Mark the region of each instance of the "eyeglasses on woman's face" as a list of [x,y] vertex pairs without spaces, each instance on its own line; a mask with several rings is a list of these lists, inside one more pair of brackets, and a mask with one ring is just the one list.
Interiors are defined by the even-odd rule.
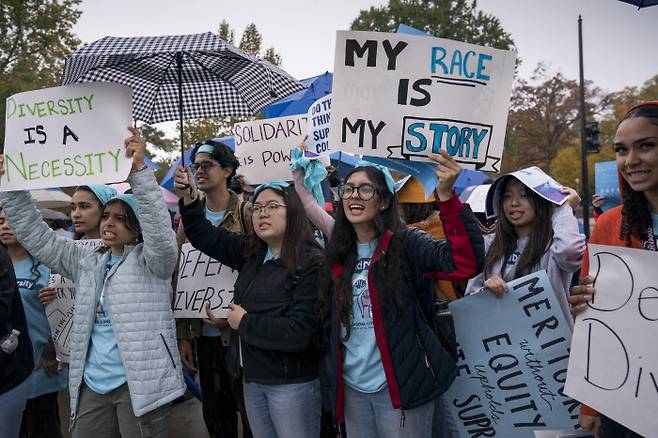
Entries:
[[286,208],[286,206],[282,204],[277,203],[272,201],[263,205],[257,203],[252,205],[250,209],[252,216],[258,216],[263,211],[267,216],[271,216],[275,214],[280,208]]
[[350,199],[355,191],[359,199],[366,201],[371,200],[377,192],[377,189],[373,185],[369,184],[363,184],[359,186],[355,186],[350,184],[343,184],[338,187],[338,193],[341,199]]

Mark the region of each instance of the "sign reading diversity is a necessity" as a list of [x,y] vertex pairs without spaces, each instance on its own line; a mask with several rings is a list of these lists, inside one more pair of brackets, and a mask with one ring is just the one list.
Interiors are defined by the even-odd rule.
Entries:
[[7,191],[123,181],[130,173],[131,161],[125,157],[124,139],[130,135],[127,127],[131,125],[132,100],[130,88],[118,84],[102,83],[87,83],[30,91],[9,96],[6,103],[6,123],[4,149],[5,161],[5,175],[0,178],[0,191]]
[[338,31],[337,35],[329,139],[332,149],[345,151],[360,155],[426,161],[428,156],[445,150],[466,168],[494,171],[500,170],[516,57],[517,53],[432,37],[387,33]]

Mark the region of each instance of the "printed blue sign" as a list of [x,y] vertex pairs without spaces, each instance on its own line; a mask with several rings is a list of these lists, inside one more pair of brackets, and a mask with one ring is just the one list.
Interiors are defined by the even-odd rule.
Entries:
[[601,208],[604,212],[621,204],[621,199],[619,185],[617,165],[616,161],[599,162],[595,163],[595,193],[607,199]]
[[551,429],[575,429],[578,423],[579,403],[563,394],[567,371],[571,338],[571,331],[545,272],[540,271],[508,283],[509,290],[501,299],[488,292],[479,293],[450,303],[450,309],[454,318],[458,344],[458,376],[444,396],[450,407],[452,415],[462,437],[488,437],[523,438],[532,436],[534,430]]

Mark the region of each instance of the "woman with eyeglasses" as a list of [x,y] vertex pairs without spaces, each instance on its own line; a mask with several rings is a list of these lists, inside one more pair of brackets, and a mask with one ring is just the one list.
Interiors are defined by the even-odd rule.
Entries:
[[177,170],[174,186],[184,194],[179,203],[185,234],[194,247],[223,264],[240,271],[234,287],[234,303],[230,305],[227,320],[232,329],[227,360],[229,371],[235,375],[242,371],[245,404],[248,418],[254,438],[298,438],[320,437],[320,386],[318,378],[318,358],[315,340],[319,330],[316,314],[318,280],[323,262],[322,252],[313,237],[309,223],[300,200],[293,188],[283,181],[276,181],[261,185],[255,191],[251,209],[253,230],[249,235],[240,235],[212,226],[205,216],[202,205],[198,200],[190,169]]
[[[315,202],[304,202],[309,218],[330,238],[326,248],[327,265],[332,270],[320,303],[323,319],[327,321],[326,338],[322,361],[330,386],[327,394],[339,422],[345,422],[348,437],[390,438],[431,436],[434,400],[448,388],[456,376],[455,360],[430,327],[432,290],[423,278],[465,281],[481,272],[484,260],[483,238],[473,214],[454,194],[453,186],[462,168],[443,150],[431,159],[437,163],[439,207],[448,240],[437,240],[421,230],[402,226],[392,177],[386,168],[362,161],[347,174],[346,182],[337,189],[341,199],[334,224]],[[297,191],[305,192],[299,172],[294,171]]]

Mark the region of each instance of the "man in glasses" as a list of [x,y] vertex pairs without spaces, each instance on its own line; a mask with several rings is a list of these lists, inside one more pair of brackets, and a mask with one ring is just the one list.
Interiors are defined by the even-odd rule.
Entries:
[[[202,394],[203,415],[210,437],[237,437],[237,411],[241,412],[244,432],[243,437],[251,437],[243,402],[241,382],[234,382],[226,370],[225,358],[230,330],[226,319],[213,317],[212,311],[208,310],[208,318],[202,320],[196,319],[177,319],[177,334],[183,367],[189,372],[197,372],[193,359],[192,338],[196,343],[197,360]],[[198,188],[203,194],[206,218],[214,225],[238,233],[246,233],[251,226],[251,216],[236,193],[229,189],[239,164],[232,150],[226,144],[212,140],[208,140],[195,145],[191,155],[191,168]],[[178,231],[179,247],[183,244],[186,240],[181,222]]]

